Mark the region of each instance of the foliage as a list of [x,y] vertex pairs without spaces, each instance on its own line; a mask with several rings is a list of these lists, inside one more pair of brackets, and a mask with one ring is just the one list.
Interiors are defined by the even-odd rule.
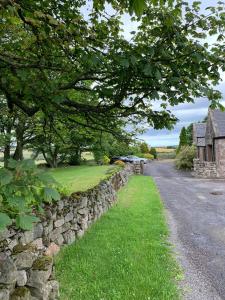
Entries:
[[62,299],[80,299],[84,300],[109,299],[117,300],[140,299],[170,299],[177,300],[179,293],[175,278],[180,275],[180,271],[174,259],[167,239],[168,233],[168,229],[165,221],[163,205],[153,179],[148,176],[132,176],[127,186],[120,190],[117,204],[110,209],[104,216],[90,228],[83,238],[71,245],[62,249],[56,259],[56,276],[60,283]]
[[149,153],[149,147],[147,143],[146,142],[142,142],[140,145],[140,149],[141,153]]
[[108,165],[110,162],[110,158],[106,155],[103,156],[103,160],[102,160],[104,165]]
[[184,127],[182,127],[179,138],[179,143],[176,153],[178,154],[183,146],[188,145],[188,141],[187,137],[186,128]]
[[187,141],[187,145],[191,146],[193,143],[193,123],[191,123],[186,129],[186,135]]
[[30,230],[32,227],[32,223],[36,222],[39,220],[34,213],[34,208],[41,213],[43,202],[51,202],[54,200],[59,200],[60,196],[55,187],[55,181],[49,174],[37,168],[33,160],[16,161],[11,159],[9,162],[8,169],[2,168],[0,171],[0,230],[2,230],[9,225],[15,220],[16,227],[26,230]]
[[121,167],[125,167],[126,164],[124,164],[126,163],[120,160],[118,160],[114,162],[114,164],[120,166]]
[[183,169],[188,170],[192,169],[193,165],[193,160],[196,156],[196,148],[193,146],[183,146],[180,151],[176,158],[176,167],[179,169]]
[[149,153],[153,155],[154,159],[157,159],[157,153],[156,148],[152,147],[151,148]]
[[152,160],[155,158],[154,155],[153,155],[149,153],[145,153],[144,156],[144,158]]
[[[106,1],[94,1],[94,7],[86,17],[81,11],[87,1],[80,0],[74,1],[64,0],[62,5],[58,0],[34,1],[5,1],[1,4],[0,39],[0,94],[5,96],[9,109],[18,107],[31,116],[41,110],[48,118],[60,111],[73,122],[83,127],[113,133],[117,123],[126,119],[128,123],[139,124],[143,121],[156,128],[171,128],[176,121],[175,116],[168,110],[168,106],[186,102],[193,102],[196,97],[207,96],[214,107],[219,106],[220,92],[214,89],[221,76],[219,70],[225,70],[223,42],[225,23],[223,2],[207,8],[205,13],[200,13],[200,1],[194,1],[192,5],[182,1],[155,1],[134,0],[130,1],[114,0],[109,1],[115,10],[110,16],[107,11]],[[133,14],[132,21],[138,21],[139,27],[129,42],[121,33],[121,16],[126,12]],[[153,102],[161,98],[160,110],[153,109]],[[212,46],[206,42],[207,36],[214,36]],[[80,97],[75,96],[80,93]]]

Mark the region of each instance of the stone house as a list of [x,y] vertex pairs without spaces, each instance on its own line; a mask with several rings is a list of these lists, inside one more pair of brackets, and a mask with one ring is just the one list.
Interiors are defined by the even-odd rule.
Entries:
[[194,172],[196,176],[203,177],[225,177],[225,112],[218,109],[213,110],[209,108],[207,122],[194,124],[193,129],[193,141],[197,148],[197,159],[194,160]]

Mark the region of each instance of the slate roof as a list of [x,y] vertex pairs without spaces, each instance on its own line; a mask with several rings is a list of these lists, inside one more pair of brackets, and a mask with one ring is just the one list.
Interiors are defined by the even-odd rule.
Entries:
[[195,123],[193,127],[193,141],[195,145],[200,146],[205,146],[206,142],[205,144],[206,127],[206,123]]
[[225,112],[224,112],[219,109],[215,109],[210,111],[212,118],[212,122],[214,130],[215,137],[225,137]]
[[195,133],[197,138],[204,137],[205,137],[206,131],[206,123],[196,123],[195,126]]

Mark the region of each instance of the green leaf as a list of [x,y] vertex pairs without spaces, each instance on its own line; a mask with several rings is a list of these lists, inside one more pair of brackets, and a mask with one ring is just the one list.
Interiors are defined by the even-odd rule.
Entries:
[[157,69],[155,73],[155,75],[157,79],[157,80],[161,80],[162,79],[161,72]]
[[11,207],[12,207],[19,211],[25,211],[26,209],[26,199],[23,197],[19,196],[15,196],[13,197],[9,197],[8,196],[7,201]]
[[36,167],[34,160],[30,159],[26,159],[26,160],[21,161],[21,165],[20,165],[22,169],[22,170],[27,171],[35,169]]
[[150,64],[148,63],[147,63],[144,68],[143,71],[146,76],[151,76],[152,74],[152,68]]
[[56,180],[53,178],[51,174],[45,171],[41,171],[36,175],[38,179],[42,181],[43,183],[47,185],[50,184],[56,184]]
[[127,68],[129,67],[129,63],[128,59],[122,59],[120,63],[122,67],[123,66]]
[[140,17],[143,13],[143,12],[146,7],[146,5],[145,0],[130,0],[131,11],[134,11],[137,16]]
[[0,212],[0,230],[3,230],[8,226],[12,224],[12,220],[10,218],[7,214],[3,213]]
[[4,168],[0,169],[0,185],[3,186],[8,184],[12,181],[13,177],[12,173],[8,170]]
[[51,202],[52,198],[54,200],[60,200],[60,195],[57,190],[52,188],[46,187],[44,189],[44,197],[45,201],[50,202]]
[[22,229],[25,230],[31,230],[33,226],[33,223],[35,223],[39,221],[39,217],[38,219],[37,217],[33,215],[29,215],[21,214],[16,217],[16,225],[17,227]]

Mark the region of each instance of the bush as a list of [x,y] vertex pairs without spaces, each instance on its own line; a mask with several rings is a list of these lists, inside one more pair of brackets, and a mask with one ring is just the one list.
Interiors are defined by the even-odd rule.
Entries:
[[154,156],[154,159],[157,159],[157,153],[156,148],[152,147],[151,148],[149,152],[150,154]]
[[39,218],[33,214],[35,208],[39,213],[43,212],[42,206],[44,202],[50,203],[53,200],[59,200],[60,195],[55,188],[56,184],[54,180],[46,171],[38,169],[33,160],[30,159],[21,161],[9,160],[8,169],[4,168],[0,169],[0,231],[5,229],[8,226],[12,224],[15,219],[15,227],[27,230],[32,229],[32,224],[39,221]]
[[145,153],[144,156],[144,158],[152,160],[154,159],[154,156],[153,155],[149,153]]
[[196,156],[196,148],[193,146],[185,146],[181,147],[180,151],[176,158],[176,167],[179,169],[183,169],[188,170],[192,169],[193,165],[193,160]]
[[120,166],[121,167],[125,167],[125,162],[121,161],[122,160],[118,160],[114,162],[114,164]]
[[104,154],[103,159],[102,161],[104,165],[108,165],[110,163],[110,159],[106,154],[105,156]]

